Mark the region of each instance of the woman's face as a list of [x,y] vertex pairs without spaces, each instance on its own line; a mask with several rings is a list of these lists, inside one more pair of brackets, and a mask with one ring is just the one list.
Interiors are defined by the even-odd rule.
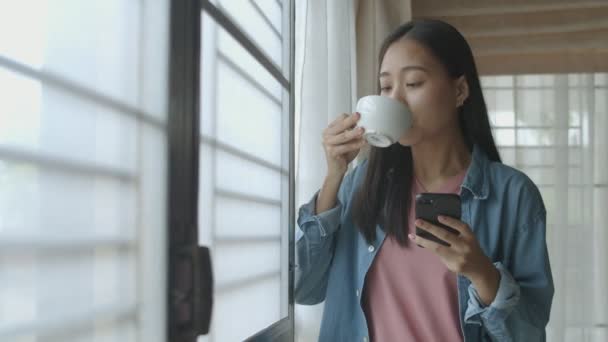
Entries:
[[459,129],[457,116],[458,108],[468,95],[468,89],[463,75],[457,79],[450,78],[445,68],[433,54],[423,45],[412,39],[402,38],[391,45],[384,55],[381,65],[379,79],[381,91],[380,95],[390,97],[404,103],[412,113],[413,119],[411,131],[406,135],[402,136],[399,141],[400,145],[412,146],[426,140],[430,140],[453,129]]

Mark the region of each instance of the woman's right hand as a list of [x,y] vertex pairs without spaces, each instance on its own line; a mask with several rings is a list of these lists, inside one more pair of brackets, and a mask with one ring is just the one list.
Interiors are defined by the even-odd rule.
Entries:
[[348,165],[357,155],[366,142],[363,137],[364,129],[360,127],[355,127],[360,118],[360,113],[354,113],[350,115],[344,113],[339,116],[324,129],[322,142],[325,151],[328,169],[328,175],[342,176],[346,173]]

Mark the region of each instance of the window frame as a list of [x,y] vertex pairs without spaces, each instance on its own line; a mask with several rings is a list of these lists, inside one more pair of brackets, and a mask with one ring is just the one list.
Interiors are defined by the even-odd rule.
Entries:
[[289,166],[288,283],[288,315],[247,339],[247,341],[294,341],[294,313],[295,223],[295,94],[294,76],[295,72],[295,0],[280,2],[281,6],[289,6],[288,57],[289,79],[238,25],[209,0],[172,0],[170,20],[170,84],[168,136],[169,153],[168,158],[168,248],[169,252],[168,275],[168,318],[168,340],[173,341],[194,341],[208,329],[207,315],[211,314],[213,287],[213,280],[208,251],[205,247],[198,246],[198,221],[199,147],[202,139],[199,131],[201,102],[200,93],[201,22],[203,10],[234,38],[276,79],[289,94],[288,105],[283,104],[283,115],[288,115],[289,135]]

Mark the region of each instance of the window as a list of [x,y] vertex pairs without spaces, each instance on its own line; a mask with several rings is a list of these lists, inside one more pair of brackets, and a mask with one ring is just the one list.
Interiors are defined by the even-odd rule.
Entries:
[[278,340],[293,340],[293,304],[290,293],[293,275],[290,271],[293,240],[293,89],[292,81],[293,47],[293,17],[292,2],[269,0],[203,1],[201,33],[201,87],[199,186],[199,243],[211,249],[215,282],[214,304],[211,333],[201,341],[240,341],[256,334]]
[[29,1],[2,3],[0,14],[0,341],[165,341],[165,262],[166,150],[167,102],[168,2],[117,0],[91,1]]
[[608,285],[605,245],[608,241],[608,235],[605,223],[608,204],[608,186],[606,148],[608,141],[605,133],[608,129],[607,111],[608,87],[606,74],[558,74],[482,77],[482,84],[496,140],[504,163],[522,170],[531,178],[541,191],[547,211],[547,241],[556,291],[550,320],[547,330],[548,340],[564,339],[570,341],[605,341],[608,297],[604,290]]

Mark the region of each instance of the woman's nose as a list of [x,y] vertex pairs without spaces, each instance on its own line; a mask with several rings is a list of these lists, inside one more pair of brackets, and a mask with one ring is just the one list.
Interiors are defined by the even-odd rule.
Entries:
[[401,88],[402,87],[396,86],[391,89],[392,90],[390,94],[388,95],[389,97],[402,103],[407,106],[407,103],[405,95]]

